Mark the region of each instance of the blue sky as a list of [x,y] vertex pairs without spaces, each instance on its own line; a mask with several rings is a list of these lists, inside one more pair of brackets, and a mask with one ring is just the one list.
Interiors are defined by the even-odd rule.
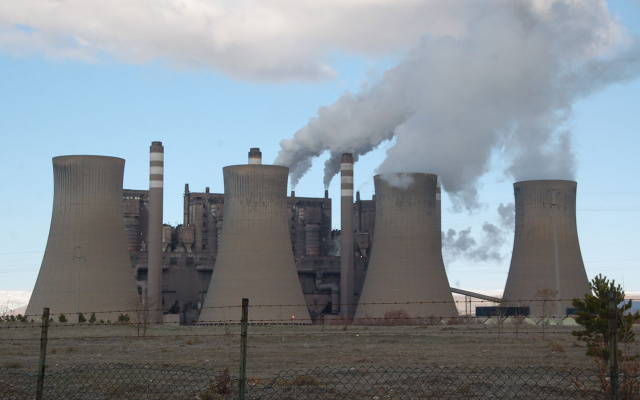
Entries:
[[[126,3],[112,0],[107,8],[75,0],[56,4],[37,0],[15,2],[0,0],[0,128],[3,140],[0,151],[5,179],[0,190],[0,214],[4,223],[0,235],[0,291],[32,291],[47,240],[53,197],[52,156],[91,153],[125,158],[124,188],[141,189],[148,187],[148,152],[151,141],[161,140],[165,147],[165,223],[182,223],[182,196],[185,182],[195,191],[222,192],[222,166],[245,163],[249,147],[261,147],[265,164],[275,161],[282,141],[304,129],[322,106],[342,110],[343,93],[362,94],[362,102],[392,76],[386,70],[403,71],[404,61],[427,41],[447,36],[463,43],[473,21],[470,3],[396,1],[354,2],[350,8],[337,1],[320,6],[310,2],[269,1],[231,6],[224,2],[199,0],[156,2],[134,1],[127,12],[108,11]],[[640,144],[640,80],[634,71],[624,79],[615,79],[570,97],[559,130],[568,130],[575,161],[574,176],[578,183],[578,230],[588,277],[602,273],[625,285],[628,292],[640,292],[640,257],[637,252],[637,231],[640,224],[640,170],[637,155]],[[500,225],[498,205],[512,203],[514,175],[506,172],[523,154],[509,153],[509,141],[494,144],[481,172],[456,186],[443,180],[454,192],[443,201],[443,231],[470,229],[477,248],[483,245],[483,222]],[[444,251],[450,285],[472,290],[503,290],[508,271],[513,233],[503,227],[504,242],[492,249],[501,255],[484,261]],[[593,2],[610,10],[594,24],[612,37],[600,43],[587,43],[595,50],[587,56],[594,59],[612,57],[638,41],[640,33],[640,1]],[[373,195],[373,175],[392,149],[409,135],[379,142],[356,163],[355,186],[366,200]],[[323,163],[330,155],[319,145],[322,154],[295,187],[297,195],[323,197]],[[339,179],[332,179],[328,193],[334,200],[334,216],[339,215]],[[575,1],[533,1],[541,14],[555,3],[575,8]],[[415,130],[416,120],[410,120],[398,127],[399,133]],[[471,205],[466,201],[469,191],[478,191]],[[454,176],[444,167],[431,173]],[[569,59],[573,67],[580,65],[579,56]],[[214,22],[199,26],[202,15]],[[638,70],[636,57],[627,69]],[[475,2],[490,8],[492,2]]]

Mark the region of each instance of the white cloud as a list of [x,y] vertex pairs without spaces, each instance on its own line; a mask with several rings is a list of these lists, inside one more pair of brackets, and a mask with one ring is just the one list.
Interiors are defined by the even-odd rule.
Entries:
[[377,56],[403,52],[416,45],[425,34],[457,36],[466,30],[467,23],[475,13],[465,2],[408,0],[358,0],[354,1],[276,0],[247,1],[203,0],[67,0],[63,1],[35,0],[5,1],[0,1],[0,51],[16,55],[42,54],[50,58],[63,58],[98,61],[106,55],[120,61],[138,63],[161,60],[177,66],[206,67],[240,78],[256,80],[318,80],[334,77],[334,72],[327,60],[334,51],[367,56]]

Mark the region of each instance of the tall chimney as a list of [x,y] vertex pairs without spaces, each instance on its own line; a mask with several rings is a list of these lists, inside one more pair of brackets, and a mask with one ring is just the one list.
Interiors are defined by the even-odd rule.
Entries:
[[[358,323],[369,318],[384,318],[387,312],[395,312],[394,317],[406,316],[417,319],[418,323],[429,317],[452,317],[458,315],[446,274],[441,249],[441,223],[438,217],[436,195],[437,175],[421,173],[378,175],[374,176],[376,209],[374,238],[369,266],[354,321]],[[397,180],[403,186],[393,186]],[[405,313],[399,314],[399,309]]]
[[123,211],[123,178],[125,159],[111,157],[74,155],[53,158],[54,192],[52,216],[48,241],[37,280],[26,311],[27,315],[40,316],[44,307],[49,307],[52,314],[66,314],[71,321],[77,321],[78,314],[95,312],[98,319],[115,321],[120,313],[131,308],[131,302],[139,299],[138,293],[125,238]]
[[310,317],[297,273],[291,245],[289,229],[290,211],[287,205],[286,193],[289,169],[281,166],[252,164],[223,167],[224,185],[224,217],[222,225],[222,238],[215,266],[198,324],[217,324],[240,321],[240,306],[242,298],[250,298],[249,322],[261,324],[310,324]]
[[571,308],[572,298],[583,298],[586,293],[590,293],[589,283],[581,254],[578,238],[576,218],[576,201],[577,183],[573,181],[559,180],[534,180],[514,183],[515,209],[515,223],[514,244],[510,268],[503,296],[503,305],[520,306],[529,306],[531,316],[564,316],[567,308]]
[[248,164],[253,165],[257,165],[262,164],[262,154],[259,148],[251,148],[248,154]]
[[354,226],[353,203],[354,171],[354,160],[351,153],[343,153],[341,159],[341,237],[341,267],[340,290],[341,314],[342,318],[347,319],[353,318],[355,308],[354,287]]
[[154,141],[150,147],[150,166],[149,199],[148,266],[148,284],[147,301],[152,310],[150,317],[152,323],[163,323],[162,260],[163,198],[164,150],[162,142]]

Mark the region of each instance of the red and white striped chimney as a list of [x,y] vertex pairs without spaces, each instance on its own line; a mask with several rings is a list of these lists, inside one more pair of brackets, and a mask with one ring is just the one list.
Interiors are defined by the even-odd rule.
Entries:
[[163,320],[162,305],[162,256],[163,202],[164,148],[161,141],[153,141],[150,147],[150,170],[149,193],[149,217],[148,248],[148,284],[147,301],[152,310],[158,310],[151,313],[151,323],[161,323]]
[[344,153],[341,158],[341,162],[340,166],[341,172],[341,269],[340,288],[341,316],[346,319],[353,318],[355,309],[354,286],[354,222],[353,209],[354,167],[354,160],[351,153]]

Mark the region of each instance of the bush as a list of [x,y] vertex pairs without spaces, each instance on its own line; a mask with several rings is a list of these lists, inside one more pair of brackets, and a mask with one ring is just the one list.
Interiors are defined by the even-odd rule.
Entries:
[[86,319],[84,315],[82,314],[84,313],[79,313],[78,316],[78,321],[79,323],[83,323],[86,322]]
[[120,314],[118,317],[117,322],[120,323],[128,323],[130,322],[130,318],[128,314]]
[[88,321],[88,322],[93,324],[94,323],[97,321],[96,317],[94,312],[92,312]]
[[65,315],[64,314],[60,314],[58,317],[58,321],[61,323],[66,323],[67,321],[67,319]]

